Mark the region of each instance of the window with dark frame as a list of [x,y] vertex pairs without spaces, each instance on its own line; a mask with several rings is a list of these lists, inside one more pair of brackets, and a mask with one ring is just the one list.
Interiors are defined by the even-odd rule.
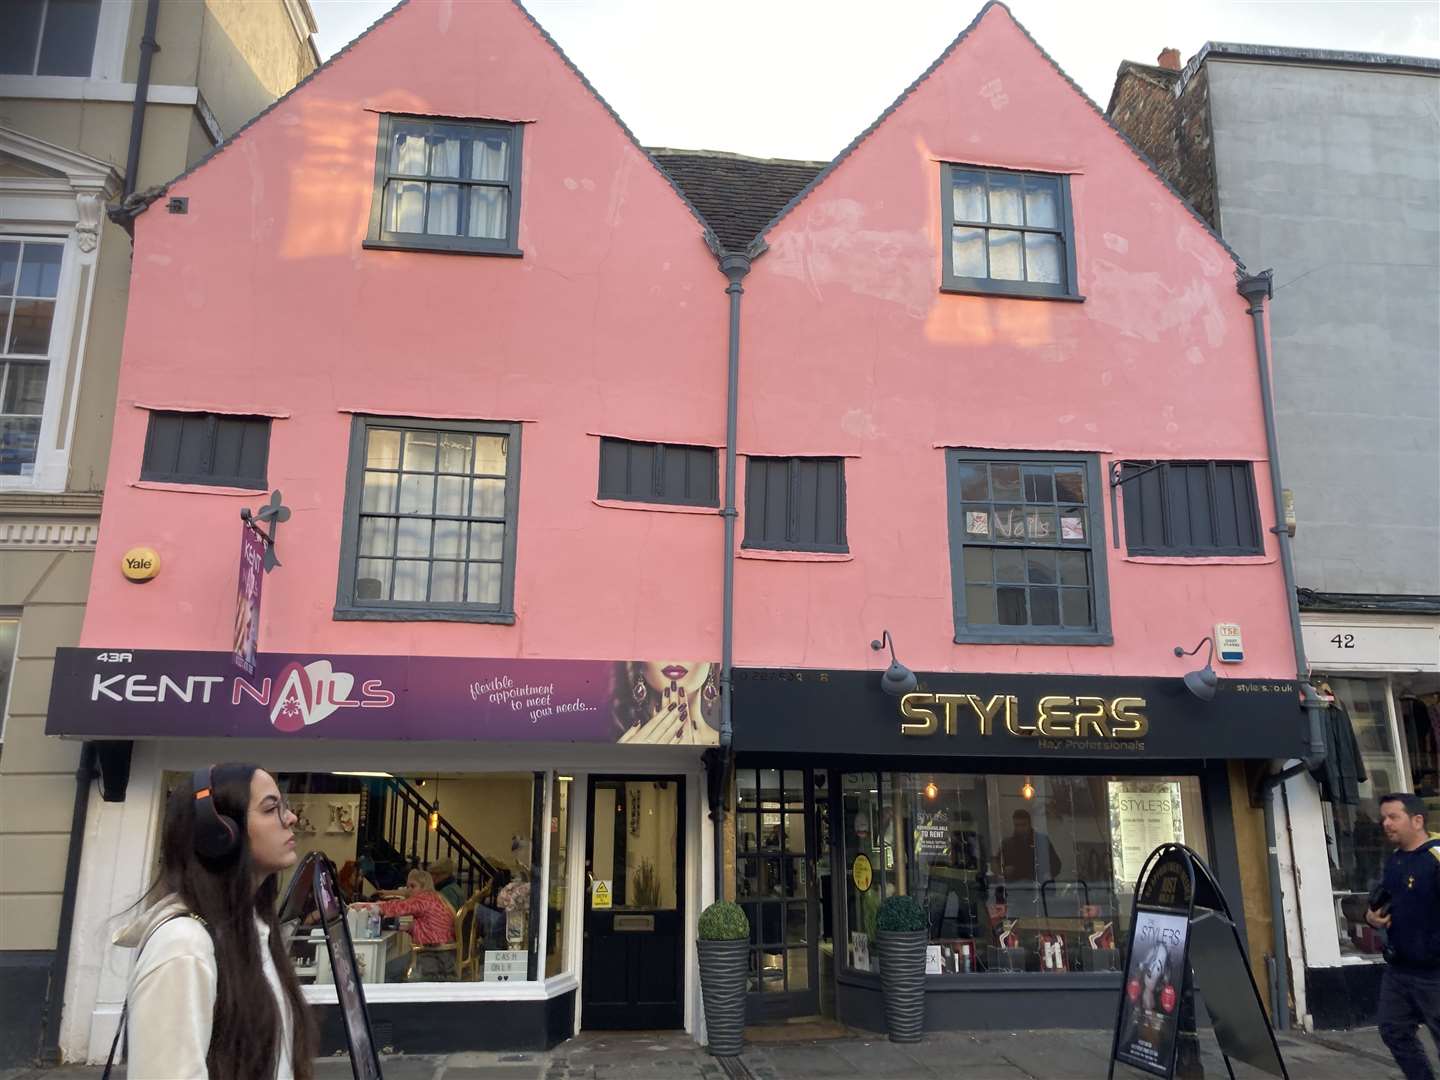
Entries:
[[202,413],[152,411],[149,418],[140,478],[144,481],[257,489],[266,490],[271,419],[267,417],[242,416]]
[[385,115],[380,118],[375,181],[366,247],[518,255],[517,236],[522,125]]
[[1264,554],[1259,511],[1251,462],[1174,461],[1151,463],[1124,463],[1120,477],[1127,551],[1133,555],[1210,556]]
[[520,425],[509,423],[404,420],[357,416],[353,433],[336,617],[356,619],[449,619],[457,621],[512,622],[518,491]]
[[944,216],[943,289],[1027,297],[1077,297],[1072,220],[1068,177],[1063,175],[1027,173],[946,165],[942,167],[942,212]]
[[1110,636],[1098,483],[1098,462],[1091,456],[1078,456],[953,450],[948,452],[952,573],[957,641],[1072,641],[1103,644]]
[[832,553],[846,553],[844,462],[842,458],[768,457],[748,457],[746,475],[744,548]]
[[715,448],[685,445],[642,442],[602,437],[600,444],[599,480],[598,498],[605,499],[709,507],[718,506],[717,456]]
[[85,77],[91,75],[102,0],[5,0],[6,33],[0,34],[0,74]]

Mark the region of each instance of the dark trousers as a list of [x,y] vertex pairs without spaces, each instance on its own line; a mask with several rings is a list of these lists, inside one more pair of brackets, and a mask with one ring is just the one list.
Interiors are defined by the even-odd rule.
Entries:
[[1424,1023],[1440,1050],[1440,970],[1424,972],[1408,971],[1388,966],[1383,974],[1377,1014],[1379,1033],[1407,1080],[1435,1080],[1435,1075],[1417,1033],[1418,1026]]

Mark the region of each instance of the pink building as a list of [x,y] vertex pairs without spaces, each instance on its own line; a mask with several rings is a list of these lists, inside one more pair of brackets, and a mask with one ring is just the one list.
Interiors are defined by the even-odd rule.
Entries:
[[[461,980],[412,983],[402,926],[359,943],[372,1015],[405,1052],[549,1044],[583,1027],[683,1027],[702,1037],[693,943],[698,909],[721,888],[752,918],[751,1015],[758,1020],[823,1012],[866,1027],[881,1023],[873,941],[879,899],[908,892],[930,917],[933,1024],[1110,1022],[1140,862],[1156,843],[1181,840],[1208,855],[1235,897],[1244,871],[1251,933],[1268,917],[1246,786],[1245,762],[1294,757],[1304,749],[1252,326],[1233,257],[999,5],[991,3],[893,107],[828,165],[644,148],[520,6],[404,4],[162,195],[137,221],[134,277],[100,545],[81,649],[59,656],[51,733],[129,742],[127,799],[103,806],[84,860],[71,979],[72,1054],[108,1046],[124,991],[124,958],[102,948],[106,921],[138,894],[154,851],[156,813],[174,779],[216,760],[254,759],[286,780],[305,846],[381,888],[409,864],[450,863],[460,910]],[[242,508],[259,511],[274,490],[290,513],[260,518],[280,565],[245,579]],[[334,1012],[328,968],[298,947],[314,1003]],[[1175,656],[1210,636],[1221,678],[1182,679],[1206,658]],[[158,555],[158,573],[139,583],[120,572],[136,548]],[[870,646],[888,630],[907,673]],[[1003,972],[1055,972],[1043,988]]]

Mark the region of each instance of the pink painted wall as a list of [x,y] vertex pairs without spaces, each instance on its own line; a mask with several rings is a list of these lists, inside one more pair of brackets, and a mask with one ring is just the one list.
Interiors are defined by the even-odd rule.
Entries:
[[[169,192],[190,199],[188,216],[170,215],[158,204],[139,218],[119,404],[85,645],[227,650],[233,622],[241,507],[263,499],[137,489],[149,404],[286,414],[273,423],[269,478],[295,513],[280,531],[281,568],[265,580],[261,650],[618,658],[710,658],[719,656],[721,530],[719,517],[596,507],[598,431],[635,438],[720,443],[724,437],[725,286],[692,213],[523,14],[509,3],[412,3]],[[333,621],[351,414],[372,409],[402,414],[525,420],[522,441],[515,626]],[[366,251],[379,112],[534,121],[525,126],[519,259]],[[164,569],[153,583],[130,586],[118,572],[122,552],[139,543],[158,549]]]
[[[944,447],[1099,451],[1103,468],[1112,457],[1252,459],[1266,526],[1273,522],[1251,326],[1229,256],[1042,55],[1002,8],[993,7],[944,63],[767,237],[770,246],[746,281],[740,451],[757,454],[845,454],[851,561],[800,564],[743,558],[738,571],[737,664],[851,668],[884,666],[867,643],[889,627],[905,663],[916,670],[1178,674],[1197,664],[1171,655],[1172,645],[1192,646],[1221,618],[1242,623],[1248,660],[1222,675],[1294,676],[1294,665],[1275,541],[1267,534],[1267,556],[1219,565],[1140,563],[1112,549],[1108,493],[1103,493],[1114,646],[954,645]],[[1082,303],[941,295],[940,161],[1070,173]]]

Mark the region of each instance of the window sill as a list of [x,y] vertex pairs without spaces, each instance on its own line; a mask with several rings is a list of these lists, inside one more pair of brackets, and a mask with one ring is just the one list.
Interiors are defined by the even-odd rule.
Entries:
[[737,558],[766,561],[813,563],[840,563],[853,561],[853,555],[847,552],[819,552],[742,548],[737,551]]
[[1089,632],[1081,634],[1049,633],[1038,632],[1024,635],[962,631],[955,634],[954,643],[958,645],[995,645],[1032,646],[1036,645],[1109,646],[1114,644],[1113,634],[1106,632]]
[[387,241],[368,239],[363,242],[362,247],[371,250],[377,250],[473,256],[496,256],[510,258],[523,258],[523,251],[517,247],[513,248],[482,248],[459,246],[440,246],[414,241]]
[[608,509],[717,516],[719,515],[719,507],[713,507],[625,500],[602,498],[593,498],[592,502],[595,506]]
[[195,494],[250,498],[269,495],[269,490],[262,488],[251,488],[171,482],[151,481],[133,481],[130,486],[137,489]]
[[512,625],[516,622],[516,614],[491,611],[474,611],[422,609],[404,609],[373,607],[348,607],[336,606],[333,611],[333,621],[424,622],[458,622]]
[[1262,565],[1276,563],[1276,557],[1268,555],[1223,555],[1215,556],[1193,555],[1126,555],[1122,556],[1123,561],[1136,564],[1169,565]]
[[938,291],[946,294],[976,296],[998,299],[1084,303],[1087,298],[1082,294],[1059,294],[1014,292],[947,285],[942,285]]

